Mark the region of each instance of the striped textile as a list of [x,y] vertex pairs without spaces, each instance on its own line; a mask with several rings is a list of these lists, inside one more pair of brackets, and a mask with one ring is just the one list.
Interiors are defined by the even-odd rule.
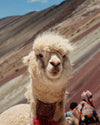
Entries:
[[87,104],[86,103],[82,109],[82,116],[86,115],[90,115],[93,114],[94,108],[91,106]]
[[74,125],[80,125],[80,123],[87,123],[85,124],[95,123],[99,122],[97,114],[94,108],[95,107],[90,106],[87,102],[83,101],[81,102],[80,103],[76,108],[73,108],[75,109],[71,112],[71,116],[74,122]]
[[79,104],[76,108],[75,107],[71,113],[71,116],[73,120],[74,124],[73,122],[74,125],[79,125],[79,120],[80,122],[81,116],[80,111],[82,107],[83,106]]

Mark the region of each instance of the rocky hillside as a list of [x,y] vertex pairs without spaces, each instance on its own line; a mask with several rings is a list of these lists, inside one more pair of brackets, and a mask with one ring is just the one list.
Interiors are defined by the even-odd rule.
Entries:
[[22,63],[22,57],[27,54],[31,50],[34,38],[40,33],[47,30],[57,31],[64,35],[71,41],[75,48],[70,57],[73,64],[73,68],[72,77],[67,86],[68,96],[66,100],[66,112],[68,109],[71,101],[75,101],[79,102],[81,100],[80,96],[81,92],[85,89],[89,89],[94,95],[94,101],[97,111],[100,117],[100,0],[65,0],[59,5],[55,6],[55,5],[47,9],[40,11],[36,12],[34,11],[22,16],[17,16],[0,19],[0,112],[2,112],[13,105],[20,103],[26,103],[26,99],[24,98],[25,88],[28,83],[29,83],[29,79],[28,74],[26,68]]

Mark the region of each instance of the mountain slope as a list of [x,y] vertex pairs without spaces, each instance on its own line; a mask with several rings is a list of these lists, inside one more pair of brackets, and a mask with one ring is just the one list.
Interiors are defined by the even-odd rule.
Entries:
[[100,76],[99,78],[100,70],[100,15],[100,0],[68,0],[63,2],[57,6],[53,6],[47,9],[37,12],[32,12],[28,14],[22,16],[8,17],[0,20],[0,103],[1,101],[0,108],[0,113],[9,107],[18,103],[26,102],[26,99],[24,97],[25,90],[25,86],[29,83],[29,79],[28,74],[24,71],[26,71],[26,67],[22,63],[22,57],[27,54],[31,50],[34,38],[40,33],[46,30],[57,31],[64,35],[74,44],[75,48],[70,57],[73,64],[73,68],[72,77],[68,84],[67,89],[69,93],[66,102],[66,112],[68,109],[71,101],[75,101],[79,102],[81,100],[80,96],[82,91],[85,89],[89,89],[93,92],[94,96],[94,102],[97,110],[100,116],[100,95],[99,97],[100,89]]

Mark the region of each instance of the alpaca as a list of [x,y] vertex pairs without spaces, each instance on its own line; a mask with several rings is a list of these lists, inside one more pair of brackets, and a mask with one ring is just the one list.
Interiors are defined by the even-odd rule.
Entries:
[[[26,93],[26,97],[30,103],[30,108],[28,111],[30,110],[29,125],[33,125],[33,120],[36,119],[39,121],[40,125],[45,125],[57,123],[59,125],[65,125],[66,123],[66,121],[64,116],[64,112],[65,106],[64,107],[65,100],[64,102],[67,82],[69,79],[71,75],[71,71],[72,69],[70,61],[68,56],[70,53],[72,49],[72,47],[69,42],[65,37],[53,32],[45,32],[45,33],[38,35],[38,36],[34,41],[33,47],[31,53],[30,51],[29,55],[23,58],[23,62],[28,66],[28,68],[30,75],[31,82]],[[21,125],[20,120],[15,124],[13,125]],[[27,125],[25,119],[25,124],[22,125]],[[9,122],[6,124],[11,125]],[[23,109],[19,108],[20,111]],[[4,125],[5,124],[0,124],[0,125]],[[15,119],[14,119],[15,121],[17,120]],[[7,114],[3,115],[4,116]]]
[[[47,117],[48,119],[52,119],[57,122],[60,124],[58,125],[65,125],[64,110],[64,101],[66,86],[66,84],[71,74],[71,65],[69,60],[68,55],[72,49],[72,48],[68,41],[63,37],[55,33],[43,33],[43,34],[38,36],[35,40],[33,45],[33,49],[29,54],[28,56],[24,57],[24,62],[27,66],[28,64],[31,79],[31,83],[29,89],[29,93],[28,91],[26,95],[28,99],[29,98],[31,106],[31,125],[33,124],[33,119],[36,118],[41,122],[41,117]],[[47,107],[53,107],[53,111],[52,116],[48,114],[50,114],[49,108]],[[44,109],[47,108],[48,110]],[[39,105],[40,107],[37,106]],[[41,108],[42,106],[42,110]]]

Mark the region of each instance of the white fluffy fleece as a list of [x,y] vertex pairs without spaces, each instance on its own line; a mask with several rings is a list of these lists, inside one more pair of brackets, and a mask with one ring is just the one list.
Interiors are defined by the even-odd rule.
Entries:
[[[30,103],[30,117],[29,124],[32,125],[33,125],[33,119],[37,117],[36,114],[36,105],[38,100],[39,100],[45,103],[56,103],[56,107],[55,112],[53,118],[53,120],[58,122],[59,125],[65,125],[66,123],[64,116],[64,108],[65,110],[64,104],[65,100],[64,102],[66,88],[67,82],[71,75],[71,66],[70,61],[68,56],[72,50],[72,47],[69,42],[65,37],[53,32],[45,32],[45,33],[38,35],[38,36],[34,41],[33,47],[31,53],[30,51],[29,55],[23,58],[23,62],[28,66],[28,71],[29,69],[31,83],[29,85],[26,95],[27,98]],[[19,120],[19,124],[13,124],[16,125],[21,125]],[[19,108],[19,110],[23,110],[21,109]],[[8,125],[10,125],[9,123],[8,121]],[[26,125],[26,121],[25,124],[23,125]]]

